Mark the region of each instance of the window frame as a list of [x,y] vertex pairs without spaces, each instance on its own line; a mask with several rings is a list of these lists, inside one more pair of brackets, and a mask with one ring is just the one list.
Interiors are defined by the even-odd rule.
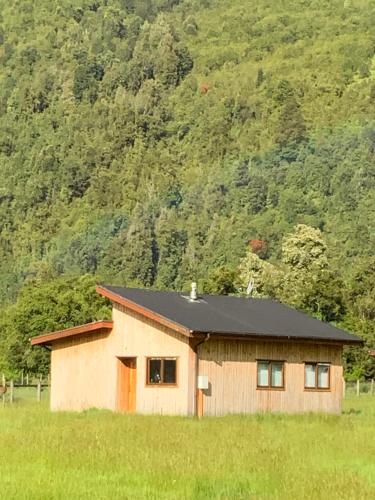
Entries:
[[[304,390],[308,392],[317,392],[315,391],[324,392],[330,392],[331,390],[331,364],[332,363],[328,362],[305,361],[304,364]],[[321,365],[328,366],[328,387],[319,387],[319,372],[318,368],[320,364]],[[315,367],[315,387],[307,387],[306,384],[306,365],[314,365]]]
[[[275,360],[257,359],[256,372],[257,390],[267,390],[285,391],[285,360]],[[282,386],[272,386],[272,363],[282,363]],[[258,369],[259,363],[268,363],[268,386],[263,385],[259,385],[258,380]]]
[[[145,387],[168,387],[173,388],[178,387],[179,358],[176,356],[147,356],[146,359],[146,376]],[[153,383],[149,381],[150,371],[150,360],[161,360],[161,380],[164,376],[164,360],[174,360],[176,364],[176,383],[164,383],[166,382]]]

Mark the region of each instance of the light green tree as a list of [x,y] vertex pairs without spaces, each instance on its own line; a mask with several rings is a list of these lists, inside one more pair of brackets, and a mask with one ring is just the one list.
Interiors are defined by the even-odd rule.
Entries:
[[256,297],[270,297],[274,298],[278,296],[280,285],[282,278],[282,272],[275,266],[261,259],[249,248],[249,249],[244,257],[241,261],[239,267],[239,285],[244,293],[246,292],[250,284],[251,292],[251,296]]
[[328,265],[327,254],[327,247],[320,230],[304,224],[298,224],[291,233],[284,237],[282,244],[282,261],[290,271],[307,271],[315,269],[326,269]]
[[337,320],[341,318],[344,312],[342,292],[343,285],[339,277],[330,269],[327,254],[327,247],[320,230],[303,224],[298,224],[293,231],[284,238],[282,245],[282,261],[284,265],[284,273],[280,291],[279,298],[284,302],[313,314],[327,321]]

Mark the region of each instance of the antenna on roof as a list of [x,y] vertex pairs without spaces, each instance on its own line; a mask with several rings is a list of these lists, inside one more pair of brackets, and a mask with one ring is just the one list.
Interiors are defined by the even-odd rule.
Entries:
[[250,296],[251,296],[254,289],[254,284],[255,286],[254,279],[252,278],[250,278],[246,291],[247,295]]

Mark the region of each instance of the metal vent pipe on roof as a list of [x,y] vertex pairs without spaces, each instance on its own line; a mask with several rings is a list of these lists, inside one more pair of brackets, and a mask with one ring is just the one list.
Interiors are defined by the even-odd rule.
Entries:
[[192,282],[191,284],[190,299],[194,301],[197,300],[198,297],[197,292],[197,284],[196,282]]

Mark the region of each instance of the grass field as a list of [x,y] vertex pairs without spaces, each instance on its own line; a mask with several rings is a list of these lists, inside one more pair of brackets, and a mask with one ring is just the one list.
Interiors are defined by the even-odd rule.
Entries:
[[13,406],[0,404],[0,499],[7,499],[191,499],[279,499],[375,499],[375,396],[363,395],[346,399],[343,416],[307,415],[294,416],[278,415],[231,416],[198,420],[191,418],[147,416],[129,416],[94,410],[78,414],[48,412],[46,394],[42,403],[19,399]]

